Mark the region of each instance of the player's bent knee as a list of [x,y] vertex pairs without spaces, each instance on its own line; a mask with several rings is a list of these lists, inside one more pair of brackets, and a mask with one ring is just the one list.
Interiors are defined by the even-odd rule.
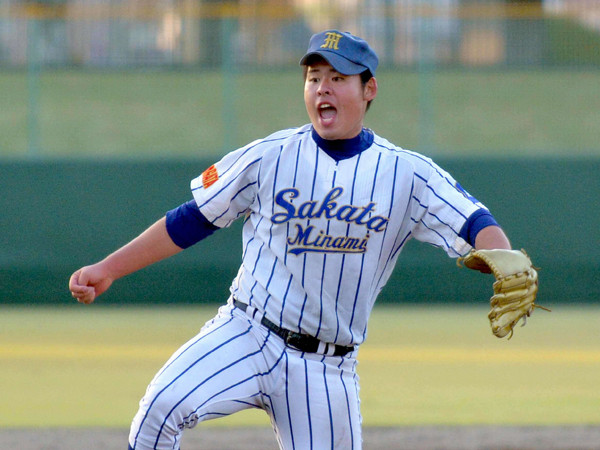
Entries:
[[187,427],[182,419],[184,415],[174,406],[173,401],[166,399],[162,400],[160,396],[156,397],[147,394],[140,403],[140,408],[133,420],[130,432],[129,445],[134,449],[174,448],[174,444],[182,430]]

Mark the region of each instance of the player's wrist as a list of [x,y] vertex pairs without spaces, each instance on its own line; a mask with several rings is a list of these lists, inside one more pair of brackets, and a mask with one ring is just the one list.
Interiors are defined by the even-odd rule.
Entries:
[[119,261],[111,255],[101,261],[95,264],[93,267],[97,277],[99,279],[114,281],[128,274],[128,273]]

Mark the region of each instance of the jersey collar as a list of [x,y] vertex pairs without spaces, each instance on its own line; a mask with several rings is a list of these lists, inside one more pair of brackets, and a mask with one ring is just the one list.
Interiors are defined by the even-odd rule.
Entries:
[[350,158],[360,153],[370,147],[374,140],[374,134],[369,128],[363,128],[360,134],[355,137],[350,139],[330,140],[326,140],[319,136],[313,126],[311,131],[313,139],[319,147],[324,151],[332,158],[337,161]]

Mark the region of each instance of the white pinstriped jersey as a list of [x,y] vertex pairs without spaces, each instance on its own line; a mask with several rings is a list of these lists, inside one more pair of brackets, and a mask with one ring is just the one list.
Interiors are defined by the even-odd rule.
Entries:
[[443,248],[451,257],[462,255],[472,248],[458,234],[466,219],[482,205],[463,191],[451,176],[426,157],[400,148],[375,134],[372,146],[353,157],[337,161],[317,146],[311,135],[312,125],[280,131],[230,153],[190,184],[201,213],[217,227],[226,227],[239,217],[244,216],[242,265],[230,289],[235,298],[256,308],[281,327],[309,334],[323,341],[346,345],[361,344],[366,337],[367,321],[376,298],[388,279],[404,245],[412,238]]

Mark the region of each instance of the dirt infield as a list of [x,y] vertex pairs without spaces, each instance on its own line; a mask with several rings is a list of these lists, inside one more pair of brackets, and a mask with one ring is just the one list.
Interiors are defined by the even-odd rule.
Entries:
[[[600,449],[600,426],[536,427],[515,427],[482,426],[478,427],[413,427],[391,428],[365,428],[364,433],[364,450],[380,450],[401,449],[412,450],[441,449],[470,450],[474,449],[569,450]],[[51,429],[47,430],[27,429],[0,429],[0,449],[36,450],[69,450],[74,449],[97,450],[123,450],[127,448],[127,430],[83,429]],[[274,450],[278,448],[271,430],[267,428],[215,428],[205,427],[186,432],[182,442],[182,448],[186,450],[204,449],[213,450]]]

